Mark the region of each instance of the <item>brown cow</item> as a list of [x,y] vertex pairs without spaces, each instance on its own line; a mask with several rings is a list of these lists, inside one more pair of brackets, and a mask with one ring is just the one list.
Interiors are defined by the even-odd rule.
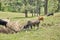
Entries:
[[38,19],[39,20],[40,20],[44,21],[44,17],[43,16],[39,16]]

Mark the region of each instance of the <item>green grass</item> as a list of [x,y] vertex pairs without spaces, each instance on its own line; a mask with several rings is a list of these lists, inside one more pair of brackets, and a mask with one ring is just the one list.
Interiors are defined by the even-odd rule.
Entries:
[[[28,31],[27,32],[23,30],[17,33],[13,34],[4,34],[0,33],[0,40],[60,40],[60,14],[58,13],[53,16],[47,17],[46,15],[44,21],[40,23],[40,28],[38,30],[32,29]],[[31,15],[30,13],[28,18],[25,18],[23,13],[19,13],[5,12],[0,12],[0,18],[5,18],[9,17],[11,20],[11,21],[15,20],[19,20],[22,25],[24,25],[22,24],[28,21],[26,20],[30,20],[37,19],[37,17],[31,17]],[[48,24],[49,24],[49,25],[48,26]]]

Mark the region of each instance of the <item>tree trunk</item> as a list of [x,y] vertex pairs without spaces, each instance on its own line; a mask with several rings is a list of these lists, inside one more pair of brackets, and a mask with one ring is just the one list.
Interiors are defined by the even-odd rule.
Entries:
[[39,17],[40,15],[40,6],[39,8]]
[[48,7],[47,9],[48,5],[48,0],[45,0],[44,12],[46,16],[48,11],[47,12]]
[[33,18],[33,10],[31,10],[32,16]]
[[0,3],[0,12],[1,10],[1,1]]
[[27,13],[28,13],[26,9],[25,10],[25,17],[28,17]]
[[27,0],[24,0],[25,4],[25,17],[28,17],[27,13],[28,15],[28,12],[26,8],[27,4]]
[[60,0],[58,0],[58,7],[56,11],[57,13],[60,9]]
[[37,6],[38,12],[37,16],[40,16],[40,2],[41,1],[37,0]]

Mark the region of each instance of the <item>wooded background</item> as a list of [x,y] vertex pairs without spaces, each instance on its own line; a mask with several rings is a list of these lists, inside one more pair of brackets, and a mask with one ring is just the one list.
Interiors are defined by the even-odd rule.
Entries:
[[14,12],[25,13],[25,17],[28,17],[28,15],[26,14],[30,13],[32,14],[33,17],[35,13],[36,15],[37,13],[37,16],[44,13],[44,15],[49,14],[47,13],[52,13],[59,12],[60,10],[60,0],[0,0],[0,11],[9,12]]

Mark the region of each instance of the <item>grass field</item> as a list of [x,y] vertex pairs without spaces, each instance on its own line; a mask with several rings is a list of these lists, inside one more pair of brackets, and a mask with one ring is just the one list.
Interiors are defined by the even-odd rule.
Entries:
[[[0,33],[0,40],[60,40],[60,14],[58,13],[57,13],[53,16],[52,16],[47,17],[46,15],[44,21],[40,23],[40,28],[38,30],[32,29],[28,31],[27,32],[23,30],[17,33],[13,34],[4,34]],[[9,17],[11,21],[18,20],[20,21],[20,24],[24,24],[27,20],[30,20],[37,19],[37,17],[30,17],[31,15],[30,13],[28,18],[25,18],[23,13],[19,13],[5,12],[0,12],[0,18],[5,18]]]

